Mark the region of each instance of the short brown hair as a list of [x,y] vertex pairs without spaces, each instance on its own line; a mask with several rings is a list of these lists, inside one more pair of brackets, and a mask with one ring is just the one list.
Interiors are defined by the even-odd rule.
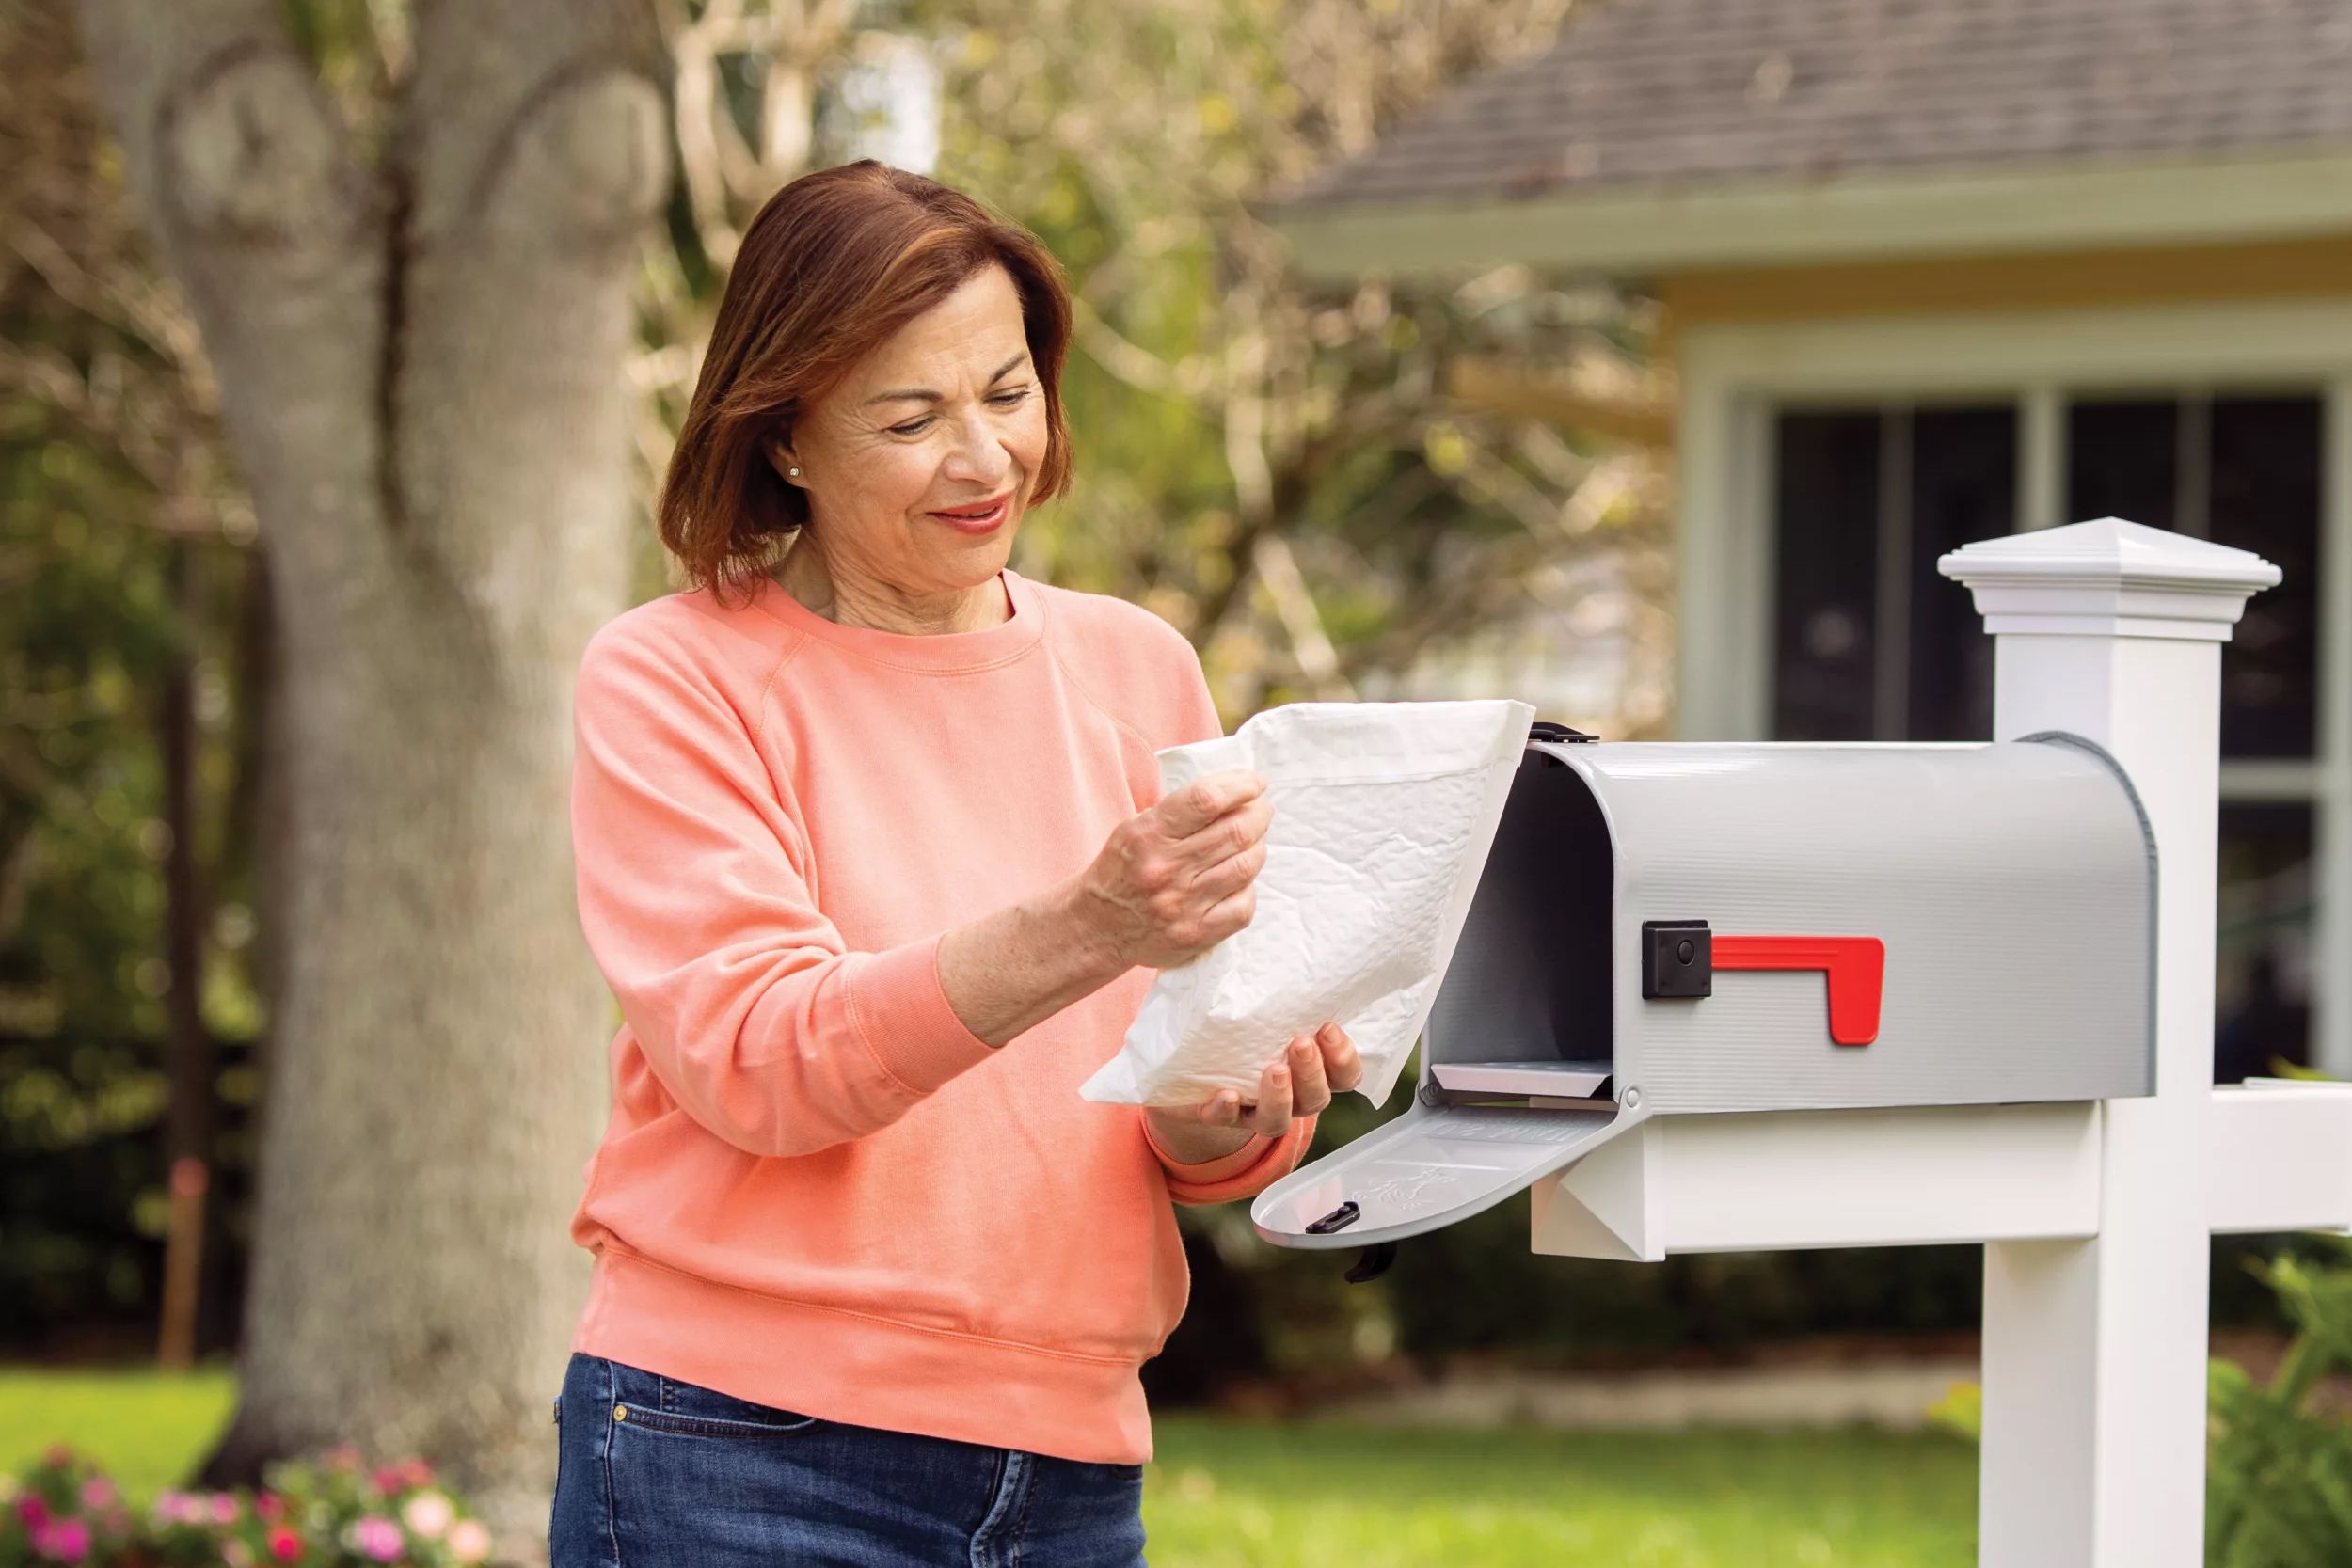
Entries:
[[663,483],[656,514],[662,542],[678,558],[692,586],[726,588],[764,574],[809,516],[806,494],[776,475],[763,450],[789,431],[802,411],[902,326],[992,263],[1008,271],[1022,300],[1025,336],[1047,411],[1048,443],[1029,498],[1040,502],[1066,489],[1070,472],[1069,438],[1058,384],[1071,335],[1072,310],[1060,266],[1033,233],[991,214],[971,197],[930,179],[866,160],[803,175],[772,195],[753,220],[731,266],[704,360]]

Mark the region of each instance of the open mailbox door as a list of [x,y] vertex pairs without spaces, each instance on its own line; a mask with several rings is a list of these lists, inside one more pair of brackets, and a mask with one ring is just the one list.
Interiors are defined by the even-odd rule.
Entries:
[[1506,868],[1545,866],[1559,858],[1607,866],[1606,830],[1596,812],[1573,810],[1579,795],[1559,757],[1586,744],[1547,739],[1541,724],[1512,785],[1456,947],[1424,1029],[1421,1074],[1413,1103],[1399,1117],[1273,1184],[1252,1204],[1252,1223],[1266,1241],[1315,1250],[1375,1246],[1428,1232],[1487,1210],[1593,1151],[1640,1117],[1614,1102],[1609,1055],[1607,900],[1562,898],[1548,878],[1506,874]]
[[1252,1222],[1266,1238],[1297,1249],[1359,1247],[1414,1237],[1481,1212],[1572,1163],[1615,1133],[1616,1107],[1565,1110],[1490,1106],[1425,1106],[1418,1103],[1396,1120],[1281,1180],[1260,1196],[1252,1207]]

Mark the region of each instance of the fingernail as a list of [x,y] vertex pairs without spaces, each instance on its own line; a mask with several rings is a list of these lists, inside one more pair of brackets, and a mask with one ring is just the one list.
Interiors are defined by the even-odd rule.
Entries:
[[1324,1024],[1318,1032],[1318,1037],[1327,1041],[1337,1040],[1340,1031],[1335,1022],[1334,1022]]
[[1274,1084],[1279,1085],[1287,1082],[1289,1075],[1289,1069],[1282,1066],[1277,1066],[1271,1070],[1270,1079]]

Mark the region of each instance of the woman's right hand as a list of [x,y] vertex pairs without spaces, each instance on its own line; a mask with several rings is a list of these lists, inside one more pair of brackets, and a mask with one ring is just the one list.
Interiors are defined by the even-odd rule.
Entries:
[[1121,964],[1166,969],[1187,963],[1248,924],[1254,912],[1254,879],[1266,860],[1265,835],[1271,814],[1263,778],[1248,770],[1231,769],[1204,775],[1117,827],[1077,884],[1075,907],[1089,940]]

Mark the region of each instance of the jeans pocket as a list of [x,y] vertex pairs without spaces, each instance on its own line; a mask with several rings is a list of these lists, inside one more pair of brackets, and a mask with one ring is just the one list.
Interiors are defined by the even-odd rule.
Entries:
[[616,1408],[615,1418],[628,1425],[648,1430],[715,1438],[765,1439],[787,1437],[811,1432],[822,1424],[816,1417],[744,1400],[678,1379],[664,1377],[659,1379],[660,1406],[624,1402]]

